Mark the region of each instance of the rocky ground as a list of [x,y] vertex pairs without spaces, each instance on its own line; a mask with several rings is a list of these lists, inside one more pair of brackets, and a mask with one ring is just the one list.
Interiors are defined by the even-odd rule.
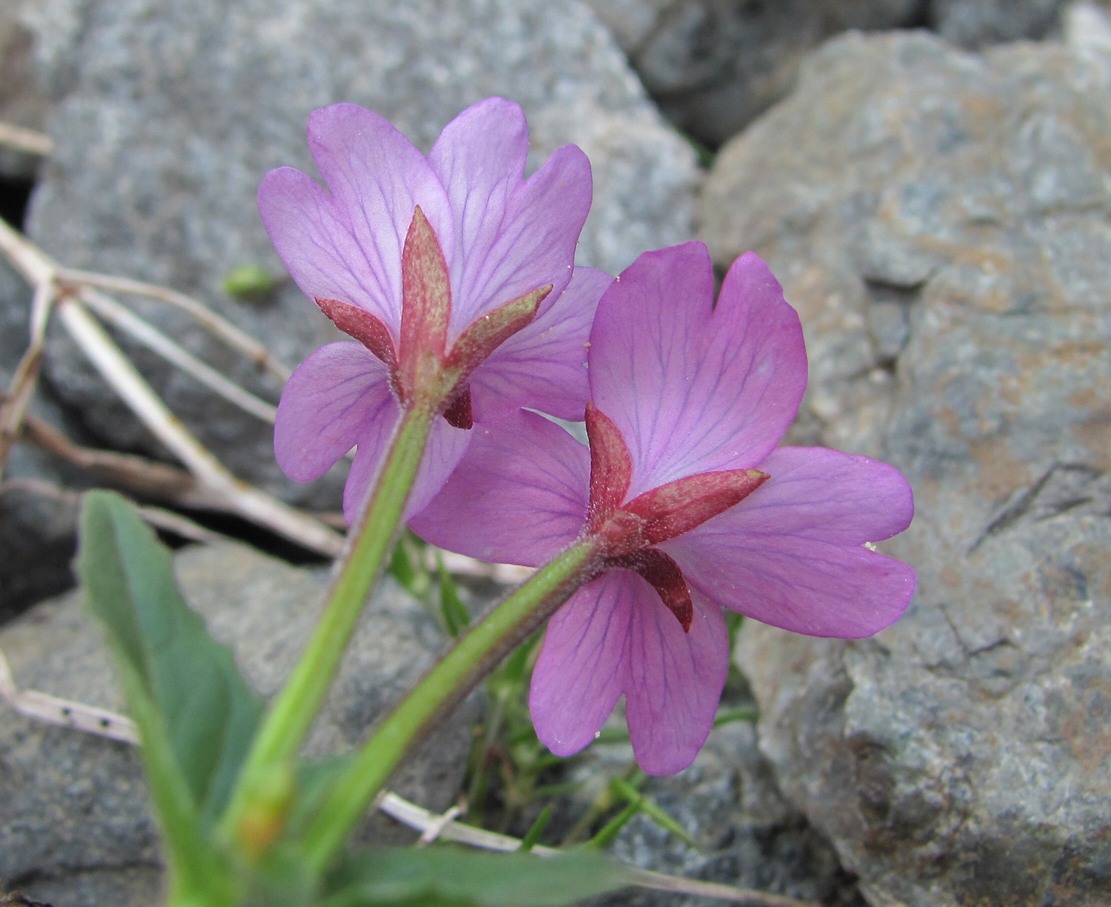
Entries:
[[[582,145],[594,163],[595,199],[578,260],[618,272],[641,251],[698,236],[723,268],[748,248],[767,258],[802,317],[811,359],[811,385],[793,439],[877,456],[900,467],[915,486],[918,512],[913,528],[886,549],[919,569],[919,594],[903,622],[862,643],[814,641],[747,624],[736,657],[761,713],[758,723],[723,727],[690,771],[648,789],[701,843],[696,849],[638,816],[613,845],[619,856],[647,867],[841,905],[1091,905],[1111,904],[1111,355],[1111,15],[1103,5],[1052,0],[844,0],[838,3],[635,0],[363,3],[358,0],[17,0],[0,8],[0,119],[49,133],[50,155],[0,152],[5,214],[60,263],[163,284],[198,296],[291,363],[324,338],[322,322],[288,284],[254,301],[227,295],[223,277],[242,264],[280,270],[253,207],[260,174],[278,164],[308,165],[302,130],[309,109],[347,99],[381,111],[422,144],[467,103],[504,93],[526,107],[538,160],[566,141]],[[158,855],[133,752],[125,744],[47,725],[0,711],[0,881],[63,907],[151,904],[159,883]],[[72,594],[52,598],[70,585],[74,499],[67,491],[98,483],[98,475],[22,442],[13,449],[0,486],[0,637],[19,685],[117,708],[108,665]],[[324,569],[226,540],[179,553],[182,584],[261,689],[271,690],[296,654]],[[385,588],[314,744],[324,750],[352,741],[443,644],[434,626],[401,589]],[[136,353],[142,371],[185,424],[239,476],[298,506],[335,507],[338,482],[293,487],[274,467],[268,430],[172,369]],[[52,330],[33,414],[79,444],[165,458],[168,453],[116,399],[62,332]],[[401,783],[413,799],[441,810],[458,794],[471,711],[446,730]],[[216,368],[273,400],[280,387],[162,306],[139,309]],[[26,343],[31,290],[0,263],[0,385],[7,386]],[[626,757],[600,746],[571,770],[588,781]],[[631,892],[608,904],[705,903]],[[399,835],[383,822],[367,835]]]

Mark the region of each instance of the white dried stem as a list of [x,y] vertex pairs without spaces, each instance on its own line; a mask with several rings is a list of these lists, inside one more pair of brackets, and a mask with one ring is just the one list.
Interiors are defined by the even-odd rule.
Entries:
[[536,569],[516,565],[485,562],[468,556],[442,550],[428,548],[425,560],[426,569],[437,570],[437,558],[448,573],[453,575],[488,579],[494,582],[505,585],[517,585],[525,581],[534,573]]
[[19,713],[41,722],[67,727],[135,745],[140,740],[136,727],[131,719],[113,712],[32,690],[20,690],[16,685],[4,652],[0,649],[0,697]]
[[274,423],[277,407],[248,392],[216,370],[190,353],[158,329],[106,295],[93,289],[82,288],[77,291],[81,300],[103,320],[122,330],[184,372],[191,375],[215,393],[250,414],[265,422]]
[[[337,557],[343,550],[343,537],[319,521],[236,478],[195,438],[166,406],[71,289],[67,293],[56,297],[55,316],[83,351],[105,380],[146,426],[189,470],[203,487],[205,494],[226,502],[222,508],[329,557]],[[35,288],[58,286],[59,268],[48,256],[6,224],[0,221],[0,249]]]
[[57,307],[56,317],[78,343],[105,380],[162,443],[173,452],[192,473],[216,495],[226,497],[229,510],[251,521],[330,557],[337,557],[343,549],[342,537],[318,521],[237,479],[193,436],[165,405],[103,329],[78,300],[68,299]]
[[45,333],[53,296],[51,283],[44,283],[35,288],[31,311],[29,344],[13,375],[11,386],[0,405],[0,478],[3,473],[11,447],[17,438],[29,404],[37,386],[45,340]]
[[55,282],[58,270],[57,266],[20,233],[0,219],[0,250],[32,287],[38,288]]
[[[432,832],[437,838],[491,851],[512,852],[520,850],[522,843],[520,839],[465,824],[450,818],[445,822],[445,816],[431,812],[391,792],[385,792],[376,804],[378,809],[406,826],[425,834]],[[704,882],[630,867],[636,886],[645,888],[714,898],[731,903],[746,904],[752,907],[821,907],[815,903],[717,883]],[[531,852],[541,856],[553,856],[562,852],[556,848],[535,845]]]
[[256,367],[269,373],[283,383],[289,380],[291,369],[274,357],[267,347],[199,301],[185,294],[150,283],[83,270],[66,268],[59,273],[59,281],[80,286],[94,287],[115,293],[142,297],[173,306],[187,313],[214,336],[242,355]]
[[53,145],[50,137],[38,131],[6,122],[0,122],[0,144],[19,151],[41,156],[47,156],[53,151]]

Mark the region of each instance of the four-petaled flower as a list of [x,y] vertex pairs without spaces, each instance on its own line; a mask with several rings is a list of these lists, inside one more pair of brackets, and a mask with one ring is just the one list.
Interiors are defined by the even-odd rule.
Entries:
[[259,206],[266,229],[295,282],[339,328],[359,342],[330,343],[314,352],[297,368],[282,394],[275,429],[275,452],[280,467],[297,482],[316,480],[353,447],[358,447],[345,490],[344,510],[353,521],[379,470],[388,443],[405,408],[422,407],[437,416],[409,502],[412,513],[433,497],[466,449],[470,426],[524,406],[568,418],[579,418],[586,398],[585,347],[597,301],[611,277],[589,269],[573,270],[573,255],[592,195],[589,161],[578,147],[563,146],[528,180],[523,179],[529,136],[522,111],[512,103],[494,97],[465,110],[446,127],[426,158],[386,119],[353,104],[340,104],[315,111],[308,122],[309,145],[327,190],[299,171],[286,167],[268,173],[259,190]]
[[575,540],[589,539],[594,553],[584,583],[551,619],[533,675],[529,704],[539,738],[556,754],[569,755],[589,744],[623,694],[633,750],[642,769],[653,774],[675,773],[689,765],[709,734],[728,670],[729,648],[722,607],[800,634],[849,638],[871,636],[901,616],[914,592],[913,569],[868,547],[908,527],[913,511],[911,488],[897,469],[870,459],[821,448],[778,447],[801,402],[808,375],[800,322],[767,267],[756,255],[746,254],[727,273],[716,306],[710,256],[699,242],[643,254],[602,296],[590,337],[587,447],[541,415],[518,411],[495,429],[481,430],[443,491],[411,525],[438,545],[488,560],[540,566]]

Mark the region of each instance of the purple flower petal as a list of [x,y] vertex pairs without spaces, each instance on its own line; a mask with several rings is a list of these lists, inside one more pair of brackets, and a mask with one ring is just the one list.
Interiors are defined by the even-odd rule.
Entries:
[[309,482],[321,476],[357,443],[368,427],[385,421],[392,426],[398,408],[390,391],[388,368],[358,343],[342,342],[327,345],[315,351],[294,371],[281,396],[275,424],[275,453],[278,464],[289,477],[299,482]]
[[575,247],[591,201],[592,187],[589,161],[581,150],[571,145],[557,150],[527,182],[522,179],[528,148],[528,135],[523,113],[516,104],[493,97],[464,111],[443,130],[428,158],[446,188],[454,214],[457,239],[453,254],[444,246],[453,279],[452,338],[484,312],[550,283],[554,288],[544,306],[551,306],[570,278]]
[[589,474],[588,449],[559,426],[534,413],[518,411],[490,425],[478,423],[469,433],[472,437],[465,457],[434,501],[409,522],[415,532],[435,545],[485,560],[536,566],[545,562],[573,541],[583,526],[586,512]]
[[476,421],[484,421],[526,405],[565,419],[581,420],[589,394],[586,360],[591,327],[599,298],[614,278],[603,272],[588,268],[576,268],[569,284],[553,305],[541,311],[535,320],[496,349],[474,375],[470,383]]
[[713,298],[713,275],[708,252],[701,243],[689,243],[642,255],[614,283],[601,300],[591,336],[590,381],[594,404],[619,426],[635,462],[631,496],[680,478],[703,472],[756,466],[778,443],[795,414],[806,385],[806,356],[799,319],[765,264],[753,254],[744,255],[730,269],[715,308]]
[[557,755],[571,755],[592,742],[622,693],[626,695],[629,730],[638,764],[649,774],[673,774],[689,765],[709,734],[728,669],[728,638],[719,609],[696,599],[696,611],[690,632],[686,633],[649,584],[632,571],[616,569],[584,586],[551,619],[534,672],[530,694],[530,709],[539,739]]
[[628,676],[626,712],[630,735],[637,762],[646,773],[654,775],[674,774],[690,765],[710,733],[727,675],[729,662],[729,641],[721,610],[693,593],[694,616],[688,633],[656,596],[651,608],[646,607],[648,598],[638,598],[638,610],[629,637]]
[[267,175],[259,190],[259,205],[263,221],[276,248],[297,284],[311,297],[333,298],[363,306],[397,333],[400,328],[401,292],[401,250],[417,204],[422,207],[450,261],[455,242],[454,224],[445,192],[428,161],[393,125],[379,115],[352,104],[338,104],[315,111],[309,118],[309,145],[330,193],[293,168],[280,168]]
[[[529,700],[530,713],[539,739],[556,755],[567,756],[576,753],[592,742],[626,688],[627,648],[634,608],[657,596],[651,587],[634,574],[623,571],[612,571],[579,589],[550,620],[532,676]],[[667,618],[678,627],[673,616]],[[642,602],[634,600],[639,592]]]
[[662,546],[680,565],[689,583],[718,604],[777,627],[812,636],[858,638],[872,635],[900,618],[916,588],[913,568],[863,547],[865,542],[882,540],[908,527],[913,513],[912,493],[904,477],[894,467],[866,458],[820,448],[781,448],[759,466],[772,477],[737,506]]
[[[454,428],[442,419],[437,419],[433,424],[420,467],[409,496],[404,514],[406,519],[425,507],[437,494],[465,454],[471,438],[471,432]],[[358,447],[344,491],[344,513],[348,523],[353,523],[358,516],[369,492],[381,469],[388,445],[402,413],[395,403],[392,418],[383,418],[368,428],[358,441]]]

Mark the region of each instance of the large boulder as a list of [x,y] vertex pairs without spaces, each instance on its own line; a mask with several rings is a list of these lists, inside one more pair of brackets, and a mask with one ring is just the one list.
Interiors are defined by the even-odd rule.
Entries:
[[779,0],[773,3],[740,3],[735,0],[587,0],[601,20],[610,27],[652,96],[671,120],[700,142],[715,148],[741,131],[749,122],[792,89],[800,61],[824,40],[847,28],[886,29],[921,24],[919,0],[840,0],[836,3],[816,3],[811,0]]
[[[230,298],[221,285],[233,267],[255,264],[283,273],[256,214],[255,189],[266,170],[286,163],[312,170],[305,138],[305,119],[312,109],[342,100],[358,102],[385,114],[424,147],[460,109],[488,95],[502,94],[522,103],[529,118],[537,163],[565,142],[579,143],[593,160],[596,203],[581,244],[579,261],[617,272],[644,249],[680,241],[692,232],[696,162],[691,148],[664,125],[606,31],[584,6],[533,0],[499,0],[447,5],[431,0],[386,5],[349,0],[247,0],[231,4],[218,0],[47,0],[29,11],[54,107],[49,125],[56,145],[33,199],[29,228],[34,238],[62,263],[153,281],[197,295],[265,344],[281,359],[293,365],[312,348],[334,337],[332,327],[290,283],[259,302]],[[320,495],[285,483],[273,461],[270,427],[245,416],[147,355],[139,355],[140,366],[179,417],[239,475],[297,500]],[[113,446],[159,453],[158,446],[68,345],[57,337],[51,348],[49,378],[90,429]],[[217,368],[274,400],[280,390],[188,321],[161,306],[143,304],[139,310]]]
[[1069,4],[1069,0],[932,0],[930,7],[930,23],[947,40],[965,47],[979,47],[991,44],[1022,39],[1041,39],[1059,32],[1061,11]]
[[916,491],[917,516],[910,530],[885,549],[917,567],[921,585],[908,616],[875,639],[857,643],[803,639],[754,624],[745,626],[738,657],[761,706],[761,741],[788,796],[829,836],[873,905],[1107,905],[1111,897],[1111,585],[1106,567],[1111,549],[1111,58],[1097,46],[1010,45],[972,56],[924,34],[837,38],[806,64],[796,93],[723,150],[702,194],[701,223],[720,266],[748,247],[766,255],[801,314],[812,359],[811,386],[796,438],[878,456],[904,469]]

